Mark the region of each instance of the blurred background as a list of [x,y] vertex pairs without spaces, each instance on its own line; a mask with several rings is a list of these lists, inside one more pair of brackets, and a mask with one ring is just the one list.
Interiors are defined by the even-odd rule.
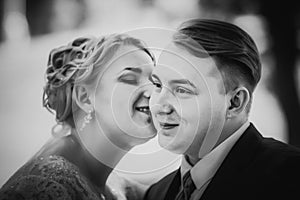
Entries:
[[[280,1],[260,0],[127,0],[0,0],[0,154],[0,186],[42,146],[51,137],[51,128],[55,123],[54,116],[42,107],[42,95],[44,83],[44,74],[49,53],[52,48],[65,44],[78,36],[89,35],[101,35],[114,32],[122,32],[145,27],[156,27],[174,29],[182,22],[191,18],[210,18],[221,19],[238,25],[248,32],[254,39],[257,44],[263,63],[263,77],[255,93],[250,119],[265,136],[272,137],[287,143],[300,147],[300,105],[299,101],[300,87],[299,53],[300,41],[300,15],[299,2],[291,0]],[[151,163],[158,163],[160,158],[172,158],[174,162],[162,170],[157,170],[147,174],[123,175],[129,176],[145,184],[150,184],[178,166],[180,161],[177,156],[163,151],[159,160],[154,157],[146,161],[132,160],[126,157],[120,162],[120,166],[149,167]],[[148,144],[140,146],[132,151],[138,152],[149,147],[158,148],[155,138]]]

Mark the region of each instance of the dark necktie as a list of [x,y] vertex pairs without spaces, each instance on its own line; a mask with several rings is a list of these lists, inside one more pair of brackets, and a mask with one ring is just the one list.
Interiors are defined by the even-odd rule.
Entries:
[[190,171],[188,171],[183,177],[183,182],[182,187],[180,191],[176,197],[175,200],[189,200],[191,196],[191,195],[194,191],[196,188],[196,187],[191,177]]

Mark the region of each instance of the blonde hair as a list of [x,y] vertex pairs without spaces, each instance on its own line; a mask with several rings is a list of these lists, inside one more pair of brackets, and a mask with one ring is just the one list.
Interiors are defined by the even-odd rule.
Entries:
[[50,53],[46,73],[45,72],[46,79],[46,83],[43,94],[43,106],[47,108],[51,113],[55,112],[57,122],[67,122],[69,125],[74,126],[72,114],[73,113],[72,102],[72,93],[74,84],[81,82],[92,82],[97,77],[102,66],[106,64],[114,55],[117,50],[123,45],[132,45],[146,52],[154,62],[154,55],[147,49],[145,44],[140,40],[129,36],[125,34],[112,34],[100,38],[90,37],[83,37],[77,38],[68,44],[54,49]]

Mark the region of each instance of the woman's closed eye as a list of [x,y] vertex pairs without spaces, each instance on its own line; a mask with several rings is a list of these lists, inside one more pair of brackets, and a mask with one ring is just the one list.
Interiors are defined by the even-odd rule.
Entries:
[[138,84],[138,77],[136,75],[132,74],[123,74],[125,75],[121,75],[118,79],[121,83],[122,82],[129,84],[134,84],[134,85]]

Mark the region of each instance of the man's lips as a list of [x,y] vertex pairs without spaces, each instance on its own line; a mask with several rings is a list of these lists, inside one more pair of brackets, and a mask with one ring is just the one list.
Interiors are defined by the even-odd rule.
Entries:
[[160,127],[165,130],[169,130],[174,128],[180,125],[178,124],[180,123],[173,123],[159,122]]

